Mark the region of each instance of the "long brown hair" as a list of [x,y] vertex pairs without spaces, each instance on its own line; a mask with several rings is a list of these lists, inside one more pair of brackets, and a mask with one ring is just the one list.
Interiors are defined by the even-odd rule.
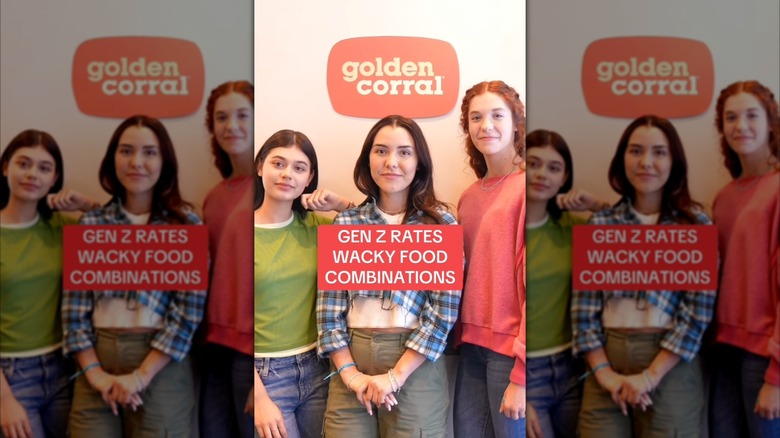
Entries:
[[[16,135],[10,142],[0,158],[0,168],[5,168],[9,163],[15,152],[19,149],[25,147],[35,147],[40,146],[52,156],[55,162],[55,171],[57,176],[53,185],[50,189],[48,193],[57,193],[62,189],[64,178],[64,164],[60,149],[54,138],[48,133],[43,131],[32,129],[28,129]],[[4,175],[0,175],[0,209],[5,208],[10,199],[10,187],[8,182],[8,178]],[[37,211],[44,219],[48,220],[52,215],[52,211],[49,207],[45,196],[37,202]]]
[[499,95],[510,109],[515,130],[513,142],[515,151],[520,158],[524,158],[526,128],[524,106],[516,90],[501,80],[478,83],[467,90],[462,101],[461,108],[460,127],[466,138],[465,145],[469,163],[479,179],[487,174],[487,164],[485,158],[474,144],[469,133],[469,106],[472,99],[476,96],[489,92]]
[[756,80],[734,82],[721,91],[716,104],[716,119],[715,123],[720,137],[720,149],[724,159],[724,164],[733,178],[738,178],[742,173],[742,166],[737,153],[733,151],[727,142],[723,132],[724,124],[724,109],[726,100],[730,97],[743,92],[753,95],[761,104],[766,112],[767,121],[769,130],[768,142],[770,151],[770,157],[773,157],[775,168],[780,164],[780,118],[777,102],[772,91]]
[[210,145],[212,154],[214,157],[214,163],[223,178],[228,178],[232,175],[233,169],[230,157],[220,146],[214,134],[214,127],[215,123],[214,116],[215,106],[217,99],[223,96],[234,92],[245,96],[254,108],[254,90],[253,86],[250,82],[243,80],[238,81],[229,81],[222,84],[212,90],[209,96],[206,107],[206,124],[210,137]]
[[354,169],[353,176],[355,184],[362,193],[379,201],[381,192],[380,188],[372,178],[370,168],[370,155],[377,133],[386,126],[399,127],[405,129],[412,138],[418,162],[414,177],[410,185],[406,205],[406,211],[402,223],[406,223],[409,217],[418,211],[422,213],[422,223],[446,224],[438,210],[447,209],[447,205],[436,198],[433,182],[433,163],[427,143],[420,127],[414,120],[398,115],[389,115],[378,121],[370,130],[365,140]]
[[171,223],[177,223],[186,224],[190,222],[185,211],[194,209],[192,205],[181,198],[178,183],[178,166],[173,144],[165,127],[158,119],[143,115],[134,115],[123,121],[115,130],[110,140],[99,170],[100,183],[104,190],[122,202],[126,199],[126,189],[118,179],[115,164],[115,158],[121,136],[127,128],[134,126],[149,128],[157,138],[162,159],[162,167],[158,181],[154,184],[151,211],[149,222],[156,219]]
[[671,156],[671,168],[669,177],[663,187],[661,209],[659,217],[659,221],[665,218],[674,217],[676,222],[683,223],[697,224],[700,222],[693,209],[703,209],[702,205],[691,199],[688,187],[687,174],[687,163],[681,139],[671,122],[666,119],[653,115],[644,115],[632,121],[622,134],[609,168],[609,181],[612,188],[619,194],[632,200],[635,200],[636,190],[627,178],[625,166],[625,156],[630,138],[634,131],[641,126],[655,127],[661,130],[667,139]]

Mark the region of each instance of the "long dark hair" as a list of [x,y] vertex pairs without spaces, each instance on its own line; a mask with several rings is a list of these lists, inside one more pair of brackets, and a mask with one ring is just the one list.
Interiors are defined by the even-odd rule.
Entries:
[[110,140],[99,170],[100,183],[104,190],[122,202],[126,199],[126,189],[118,179],[115,164],[115,158],[121,136],[127,128],[134,126],[149,128],[157,138],[162,159],[162,167],[158,181],[154,184],[151,211],[149,222],[156,219],[171,223],[177,223],[186,224],[190,222],[185,211],[194,209],[192,205],[181,198],[178,183],[178,166],[173,144],[165,127],[158,119],[143,115],[134,115],[124,120],[115,130]]
[[403,128],[409,133],[413,140],[418,162],[414,177],[410,185],[406,205],[406,212],[403,219],[403,223],[407,223],[408,217],[418,211],[422,213],[422,223],[446,224],[438,210],[449,208],[436,198],[433,182],[433,164],[428,146],[421,129],[414,120],[398,115],[389,115],[378,121],[370,130],[365,140],[354,169],[353,176],[355,184],[362,193],[379,201],[381,192],[379,187],[371,176],[370,163],[370,155],[377,132],[387,126]]
[[[563,184],[558,191],[557,194],[569,192],[573,186],[573,162],[569,147],[561,135],[553,131],[541,129],[537,129],[528,134],[525,141],[526,145],[526,150],[536,147],[540,147],[551,146],[563,158],[565,166],[566,178]],[[561,217],[562,211],[557,204],[555,197],[547,201],[546,209],[552,218],[556,220]]]
[[476,96],[489,92],[499,95],[504,101],[511,112],[513,122],[515,129],[513,144],[516,153],[520,158],[524,158],[526,129],[524,106],[516,90],[501,80],[478,83],[467,90],[463,98],[461,106],[460,127],[466,138],[465,144],[470,166],[471,166],[478,178],[483,178],[487,173],[487,164],[484,156],[475,146],[469,134],[469,106],[472,99]]
[[716,125],[720,138],[720,149],[724,159],[724,164],[733,178],[738,178],[742,173],[742,166],[738,155],[729,145],[723,133],[724,125],[724,109],[726,100],[730,97],[743,92],[753,95],[761,104],[765,111],[769,130],[768,141],[771,156],[774,160],[774,165],[776,169],[780,163],[780,118],[778,104],[772,91],[756,80],[749,81],[739,81],[731,84],[721,91],[716,104]]
[[[308,185],[304,189],[303,194],[311,193],[318,187],[318,162],[316,152],[311,142],[306,135],[300,132],[287,129],[278,131],[268,138],[258,152],[255,158],[255,189],[254,210],[258,209],[263,203],[265,194],[265,190],[262,183],[262,179],[257,173],[271,150],[281,147],[292,147],[296,146],[306,155],[309,160],[311,165],[310,169],[312,178]],[[292,209],[299,214],[302,218],[306,218],[307,210],[303,207],[300,196],[293,201]]]
[[210,147],[214,160],[214,164],[220,172],[223,178],[229,178],[233,171],[232,164],[230,160],[230,156],[220,146],[214,134],[214,130],[215,122],[214,117],[215,105],[218,98],[231,93],[237,93],[246,97],[252,106],[254,106],[254,89],[252,84],[245,80],[225,82],[212,90],[207,101],[206,110],[206,124],[210,137]]
[[634,131],[641,126],[655,127],[661,130],[667,139],[672,163],[669,177],[663,187],[661,209],[659,217],[659,222],[665,218],[673,217],[676,222],[681,223],[697,224],[701,222],[692,210],[697,209],[703,209],[702,205],[692,199],[689,192],[687,177],[687,163],[681,139],[671,122],[666,119],[653,115],[644,115],[632,121],[622,134],[609,168],[609,181],[612,188],[620,195],[634,200],[636,194],[635,189],[628,180],[625,167],[625,156],[630,138]]
[[[57,193],[62,189],[64,178],[64,170],[63,161],[60,149],[53,137],[48,133],[43,131],[32,129],[28,129],[18,134],[11,140],[0,158],[0,167],[4,169],[8,166],[13,155],[18,149],[25,147],[41,147],[45,150],[53,157],[55,164],[56,179],[48,193]],[[0,209],[5,208],[9,202],[10,198],[10,188],[7,176],[3,175],[0,179]],[[45,196],[37,202],[37,210],[41,217],[47,220],[51,218],[53,212],[49,207]]]

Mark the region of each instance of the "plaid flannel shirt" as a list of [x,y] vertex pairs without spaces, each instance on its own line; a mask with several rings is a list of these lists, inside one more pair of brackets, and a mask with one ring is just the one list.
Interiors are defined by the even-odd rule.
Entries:
[[[612,297],[635,298],[659,309],[672,317],[672,326],[660,342],[660,346],[678,355],[685,361],[691,361],[700,349],[702,337],[713,316],[716,294],[715,290],[697,291],[637,291],[574,291],[572,298],[571,312],[574,335],[574,353],[581,354],[602,347],[605,340],[601,317],[605,303]],[[630,209],[630,200],[623,198],[615,207],[595,213],[591,216],[589,223],[596,225],[641,225],[640,221]],[[713,224],[707,214],[700,210],[693,210],[701,224],[708,225]],[[673,217],[663,219],[660,224],[675,224]]]
[[[415,290],[371,291],[366,290],[352,291],[337,290],[331,291],[319,290],[318,295],[316,313],[318,332],[317,348],[320,355],[326,358],[329,353],[349,345],[349,337],[346,324],[346,315],[351,302],[355,297],[370,297],[388,300],[419,317],[419,326],[411,334],[405,346],[418,352],[433,362],[440,357],[446,346],[448,333],[457,319],[461,296],[461,290]],[[358,207],[339,213],[334,220],[334,225],[388,224],[379,213],[374,200],[370,200]],[[451,224],[457,223],[452,213],[444,211],[441,214],[446,223]],[[421,224],[419,212],[411,217],[405,225]]]
[[[147,307],[163,317],[163,328],[157,332],[151,342],[151,347],[157,349],[170,356],[177,362],[185,358],[190,349],[195,331],[203,317],[206,298],[206,290],[190,291],[141,291],[121,290],[105,291],[76,290],[64,292],[62,303],[62,318],[64,334],[64,353],[72,354],[93,347],[96,340],[92,319],[92,314],[97,300],[102,297],[123,298]],[[86,213],[80,218],[80,224],[93,225],[132,225],[130,219],[121,211],[119,201],[115,198],[105,206]],[[199,225],[203,222],[194,212],[188,210],[187,215],[190,224]],[[153,220],[151,224],[166,224],[160,220]]]

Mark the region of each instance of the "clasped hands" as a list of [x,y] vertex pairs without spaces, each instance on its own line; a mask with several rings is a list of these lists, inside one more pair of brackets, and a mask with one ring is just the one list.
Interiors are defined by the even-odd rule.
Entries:
[[597,381],[605,390],[609,392],[613,401],[620,406],[621,410],[624,415],[628,415],[628,406],[646,411],[652,404],[650,393],[655,389],[655,385],[647,372],[629,375],[622,375],[610,369],[597,374]]
[[110,406],[114,415],[118,415],[118,407],[130,408],[135,411],[144,404],[140,393],[147,387],[149,383],[138,370],[131,373],[120,375],[112,375],[100,369],[87,374],[87,379],[90,385],[101,394],[103,401]]
[[357,371],[344,380],[349,390],[355,392],[357,400],[366,407],[368,414],[373,416],[373,410],[372,405],[381,406],[385,406],[388,411],[398,404],[397,400],[394,393],[404,384],[405,380],[401,376],[395,375],[396,382],[392,382],[389,373],[370,376]]

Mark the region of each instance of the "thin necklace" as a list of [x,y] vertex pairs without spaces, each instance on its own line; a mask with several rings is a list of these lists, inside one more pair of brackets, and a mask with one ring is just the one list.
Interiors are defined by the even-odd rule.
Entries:
[[505,178],[514,171],[516,165],[513,165],[509,170],[509,171],[502,176],[500,180],[491,186],[487,187],[485,185],[485,178],[484,176],[481,180],[481,189],[484,191],[488,191],[492,190],[502,183]]
[[397,215],[405,212],[406,210],[406,208],[396,211],[393,212],[387,211],[381,208],[377,202],[377,208],[384,213],[391,216]]

